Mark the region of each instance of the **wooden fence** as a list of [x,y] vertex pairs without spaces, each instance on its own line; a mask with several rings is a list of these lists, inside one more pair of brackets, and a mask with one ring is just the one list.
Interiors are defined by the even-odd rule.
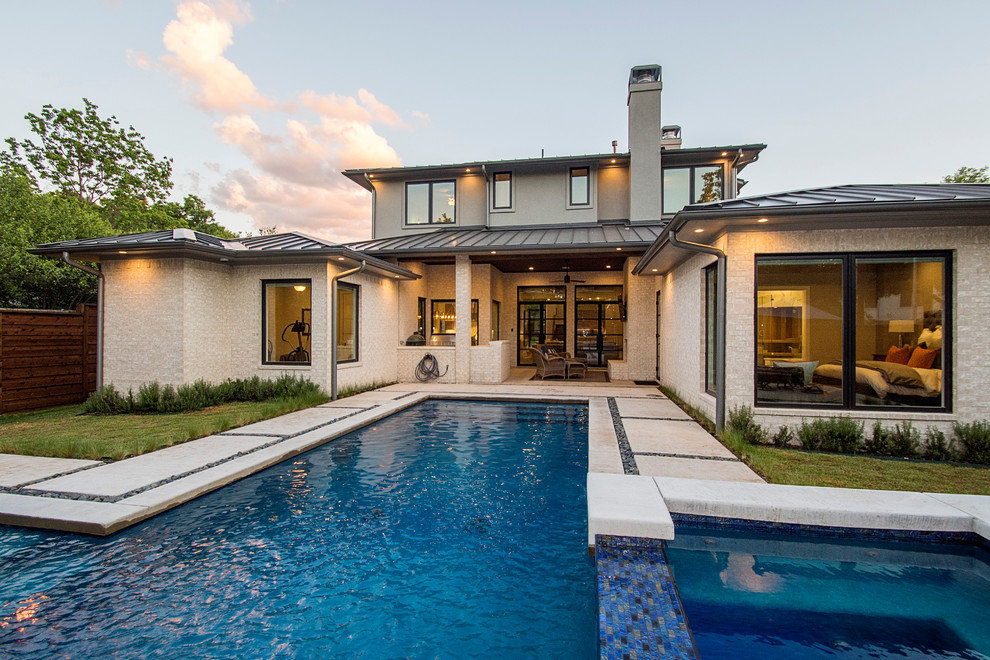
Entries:
[[96,350],[97,316],[96,305],[80,303],[74,311],[22,310],[0,309],[0,413],[18,412],[83,402],[96,387]]

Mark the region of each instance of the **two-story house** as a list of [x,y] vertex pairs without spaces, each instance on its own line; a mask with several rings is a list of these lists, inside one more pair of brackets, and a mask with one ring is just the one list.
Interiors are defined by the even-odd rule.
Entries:
[[[680,127],[661,124],[661,67],[652,65],[632,68],[628,85],[628,151],[588,155],[473,162],[434,166],[349,170],[343,174],[373,194],[373,240],[350,244],[352,249],[389,261],[422,276],[399,286],[399,379],[406,377],[427,349],[449,367],[448,380],[460,382],[500,382],[511,367],[533,365],[532,346],[545,343],[586,360],[590,368],[608,369],[613,379],[652,380],[655,376],[655,291],[651,280],[630,276],[642,253],[655,241],[670,218],[687,204],[734,198],[741,184],[737,174],[766,147],[758,144],[681,149]],[[400,346],[407,334],[426,337],[429,349]]]

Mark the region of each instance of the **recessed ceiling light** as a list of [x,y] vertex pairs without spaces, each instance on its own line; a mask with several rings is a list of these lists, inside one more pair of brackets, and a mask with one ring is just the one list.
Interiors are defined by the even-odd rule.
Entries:
[[496,252],[497,251],[493,250],[489,252],[492,254],[496,254]]
[[617,247],[616,249],[617,251],[621,251],[622,249],[621,247]]
[[768,218],[761,218],[757,220],[759,223],[763,223],[768,222]]
[[369,178],[374,178],[374,175],[373,174],[369,174]]
[[694,233],[703,233],[704,229],[699,229],[701,228],[694,230]]
[[611,265],[606,265],[605,268],[607,269],[611,269]]
[[471,172],[471,168],[466,168],[465,172],[466,171],[467,172]]
[[722,152],[721,154],[723,157],[728,155],[728,152]]
[[658,269],[657,268],[653,268],[652,271],[653,272],[658,272]]
[[118,251],[119,254],[127,254],[127,251],[123,250]]
[[610,162],[614,164],[615,162],[616,164],[616,159],[611,159],[611,161]]
[[530,270],[534,270],[534,268],[535,267],[531,266],[527,268]]
[[338,261],[343,261],[346,259],[343,257],[337,257]]

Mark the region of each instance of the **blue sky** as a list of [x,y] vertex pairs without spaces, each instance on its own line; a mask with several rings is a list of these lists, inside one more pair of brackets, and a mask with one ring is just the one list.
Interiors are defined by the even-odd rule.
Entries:
[[359,3],[283,1],[40,0],[4,5],[5,38],[0,41],[4,92],[0,97],[0,136],[27,137],[25,115],[46,104],[80,108],[84,96],[142,133],[154,154],[174,157],[176,195],[200,194],[228,227],[245,232],[272,225],[346,241],[369,237],[370,195],[339,175],[340,168],[443,163],[478,160],[607,152],[614,138],[626,150],[626,83],[631,65],[657,63],[663,66],[662,122],[682,125],[685,147],[766,142],[769,149],[745,171],[746,195],[841,183],[933,183],[960,166],[990,165],[986,108],[990,106],[990,60],[984,32],[990,21],[989,2],[641,2]]

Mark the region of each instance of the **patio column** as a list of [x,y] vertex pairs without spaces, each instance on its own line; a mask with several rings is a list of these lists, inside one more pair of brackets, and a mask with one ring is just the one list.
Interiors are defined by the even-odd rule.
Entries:
[[455,350],[456,370],[455,383],[469,383],[471,371],[471,263],[469,255],[456,255],[455,260]]

